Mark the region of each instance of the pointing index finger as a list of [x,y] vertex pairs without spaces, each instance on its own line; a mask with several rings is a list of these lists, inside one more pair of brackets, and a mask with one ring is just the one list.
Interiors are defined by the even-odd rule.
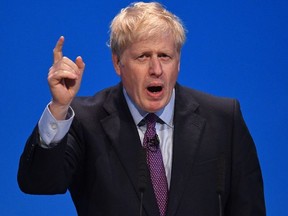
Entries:
[[64,40],[64,36],[61,36],[58,40],[54,49],[53,48],[54,64],[58,62],[58,61],[62,59],[63,55],[62,48],[63,48]]

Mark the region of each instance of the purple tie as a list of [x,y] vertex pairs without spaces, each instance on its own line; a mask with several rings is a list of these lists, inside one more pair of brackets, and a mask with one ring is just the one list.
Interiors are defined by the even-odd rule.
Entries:
[[158,118],[156,114],[151,113],[144,117],[147,125],[147,129],[144,136],[143,145],[147,152],[147,163],[150,174],[153,187],[160,213],[161,216],[164,216],[166,211],[168,200],[168,185],[165,173],[165,170],[161,153],[161,150],[159,146],[159,141],[158,137],[156,133],[155,125]]

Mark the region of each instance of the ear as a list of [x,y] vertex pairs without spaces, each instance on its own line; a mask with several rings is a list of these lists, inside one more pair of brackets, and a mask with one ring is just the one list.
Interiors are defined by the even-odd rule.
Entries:
[[114,53],[112,53],[112,59],[114,68],[116,72],[120,77],[121,73],[120,64],[120,60],[118,56],[119,55],[117,55]]
[[180,64],[181,60],[181,53],[179,53],[179,58],[178,62],[179,60],[178,65],[178,74],[180,70],[180,68],[181,62]]

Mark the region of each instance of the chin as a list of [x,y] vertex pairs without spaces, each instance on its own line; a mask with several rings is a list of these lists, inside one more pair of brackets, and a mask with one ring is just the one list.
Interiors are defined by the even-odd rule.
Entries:
[[160,110],[164,107],[165,107],[166,104],[162,103],[152,103],[154,104],[149,104],[149,106],[146,106],[144,110],[150,113],[154,113]]

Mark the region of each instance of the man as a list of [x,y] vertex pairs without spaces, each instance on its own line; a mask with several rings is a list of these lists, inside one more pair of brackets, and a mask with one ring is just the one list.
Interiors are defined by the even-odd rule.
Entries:
[[[140,214],[152,216],[161,215],[183,216],[187,215],[202,216],[219,215],[232,216],[265,216],[265,207],[263,193],[263,183],[255,146],[242,117],[238,101],[231,99],[219,98],[183,87],[176,82],[179,73],[181,48],[185,40],[185,31],[179,19],[157,3],[144,3],[138,2],[124,9],[115,17],[111,25],[110,44],[115,71],[121,78],[121,83],[102,91],[91,97],[75,97],[79,88],[85,65],[80,56],[74,62],[61,54],[65,37],[60,37],[54,49],[54,63],[49,71],[48,78],[52,99],[27,142],[20,160],[18,179],[21,190],[27,193],[38,194],[55,194],[64,193],[69,190],[79,215],[117,215],[134,216]],[[144,165],[141,152],[145,152]]]

